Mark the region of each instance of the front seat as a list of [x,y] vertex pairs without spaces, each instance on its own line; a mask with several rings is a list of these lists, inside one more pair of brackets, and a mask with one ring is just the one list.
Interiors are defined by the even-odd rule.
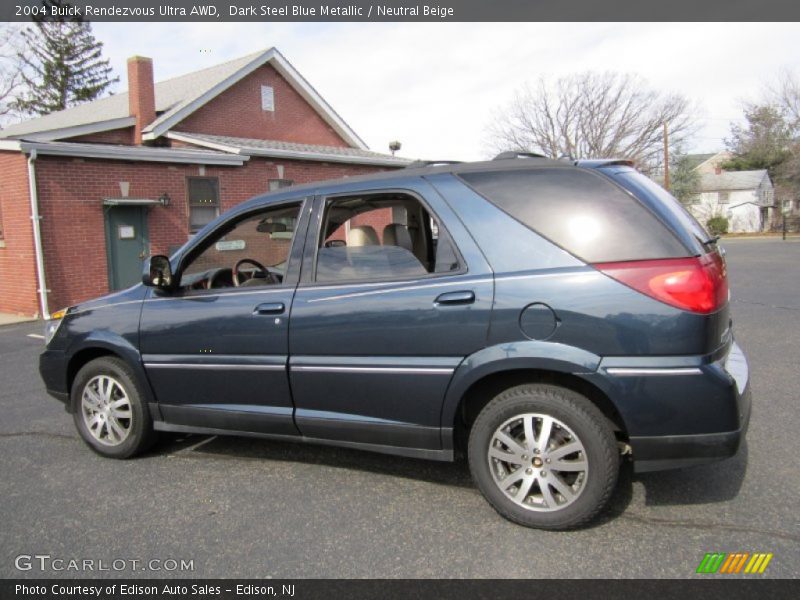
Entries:
[[383,245],[389,245],[401,247],[413,253],[413,245],[411,237],[407,227],[401,224],[393,223],[385,226],[383,233]]
[[376,231],[372,226],[366,225],[361,225],[357,226],[351,227],[348,236],[347,245],[351,247],[356,247],[380,245]]

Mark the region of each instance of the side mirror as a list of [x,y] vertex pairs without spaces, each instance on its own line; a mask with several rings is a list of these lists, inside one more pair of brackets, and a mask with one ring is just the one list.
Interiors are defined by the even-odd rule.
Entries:
[[147,286],[168,290],[172,287],[173,277],[170,261],[168,257],[161,255],[156,255],[145,260],[142,278],[142,283]]

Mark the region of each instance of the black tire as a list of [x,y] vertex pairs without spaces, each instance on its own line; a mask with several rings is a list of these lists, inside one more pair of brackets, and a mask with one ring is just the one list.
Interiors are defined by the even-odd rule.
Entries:
[[[71,405],[74,422],[79,433],[88,446],[102,456],[120,459],[128,458],[145,451],[154,443],[156,435],[153,429],[152,420],[144,395],[135,375],[125,362],[116,357],[106,356],[91,361],[82,367],[74,379],[71,391]],[[82,406],[82,397],[87,385],[100,376],[111,377],[120,386],[128,400],[130,418],[116,421],[127,425],[127,436],[115,445],[111,439],[104,443],[97,439],[89,430],[86,413]],[[100,431],[109,431],[101,426]]]
[[[586,524],[606,505],[616,485],[619,469],[619,454],[614,434],[606,419],[596,406],[578,393],[557,386],[540,384],[525,384],[505,390],[489,402],[479,414],[470,431],[468,447],[469,464],[474,481],[486,499],[500,515],[518,524],[534,528],[553,530],[572,529]],[[529,413],[544,415],[556,419],[577,436],[585,451],[577,459],[585,459],[588,468],[581,481],[580,492],[572,502],[567,504],[565,496],[558,496],[566,505],[549,511],[537,510],[520,505],[507,495],[496,481],[488,455],[496,430],[511,419]],[[530,487],[531,491],[540,490],[538,482]],[[530,465],[530,471],[536,476],[537,467]],[[538,467],[546,469],[547,465]]]

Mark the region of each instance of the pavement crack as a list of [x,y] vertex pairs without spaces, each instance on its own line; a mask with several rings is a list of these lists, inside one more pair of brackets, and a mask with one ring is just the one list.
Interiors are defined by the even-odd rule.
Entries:
[[667,519],[640,515],[628,513],[623,513],[619,518],[626,519],[645,524],[658,525],[669,527],[714,530],[719,530],[763,535],[775,537],[797,542],[800,542],[800,534],[794,534],[785,532],[738,525],[728,525],[721,523]]
[[792,307],[772,305],[761,302],[745,300],[738,298],[733,298],[732,302],[743,304],[768,308],[779,310],[800,311],[800,307]]
[[76,436],[72,435],[45,431],[24,431],[22,432],[0,432],[0,438],[9,438],[29,436],[39,436],[60,439],[75,439]]

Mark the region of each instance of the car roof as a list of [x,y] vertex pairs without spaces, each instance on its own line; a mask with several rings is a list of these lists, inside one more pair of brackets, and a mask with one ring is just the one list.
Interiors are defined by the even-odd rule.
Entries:
[[322,189],[336,186],[341,191],[342,186],[401,179],[410,179],[442,174],[458,174],[471,172],[508,171],[545,167],[552,168],[596,168],[615,165],[632,167],[633,162],[621,159],[600,159],[578,160],[569,158],[553,159],[537,156],[526,156],[518,158],[506,158],[473,162],[431,161],[414,163],[403,169],[397,169],[350,177],[324,180],[291,187],[257,196],[239,206],[244,210],[249,210],[257,206],[262,206],[317,193]]

